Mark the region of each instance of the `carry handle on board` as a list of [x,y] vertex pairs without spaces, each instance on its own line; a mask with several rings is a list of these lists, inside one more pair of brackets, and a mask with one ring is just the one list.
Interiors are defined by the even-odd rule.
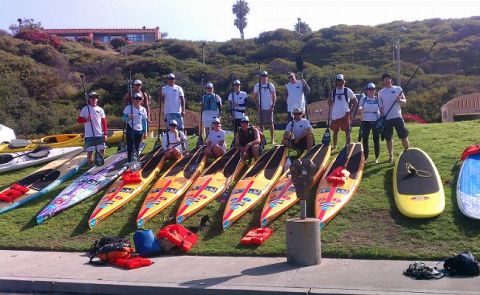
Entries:
[[41,155],[37,158],[42,158],[47,156],[49,152],[50,148],[51,147],[41,146],[31,151],[13,156],[12,154],[0,154],[0,164],[5,164],[16,158],[23,156],[41,152],[45,150],[45,154],[39,154]]

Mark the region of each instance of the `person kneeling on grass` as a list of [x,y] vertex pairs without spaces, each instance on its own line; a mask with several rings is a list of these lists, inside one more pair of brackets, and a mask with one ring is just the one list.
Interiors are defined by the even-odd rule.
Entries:
[[186,144],[187,139],[185,135],[182,131],[177,130],[177,126],[178,124],[176,120],[169,120],[169,129],[163,136],[162,147],[165,152],[164,156],[166,160],[173,160],[175,161],[181,158],[186,149],[185,142]]
[[292,113],[293,115],[293,121],[289,122],[286,127],[282,142],[285,146],[289,146],[300,151],[309,150],[313,146],[314,142],[314,138],[311,124],[308,119],[302,118],[303,110],[299,108],[294,108]]
[[225,131],[221,129],[221,123],[220,119],[216,117],[212,119],[212,125],[211,123],[212,129],[208,133],[206,141],[205,153],[207,157],[211,157],[215,159],[221,156],[226,153],[225,135]]
[[245,160],[252,157],[256,160],[260,157],[261,153],[261,149],[260,145],[261,141],[260,136],[258,129],[253,127],[249,125],[249,120],[248,116],[243,116],[241,119],[241,127],[239,128],[237,136],[235,138],[235,147],[241,151],[243,156]]
[[142,93],[135,93],[133,96],[133,101],[123,109],[123,119],[126,123],[127,121],[126,136],[128,156],[128,162],[132,162],[132,157],[133,147],[138,152],[141,141],[146,138],[148,126],[147,122],[148,118],[146,109],[142,106],[140,104],[143,99]]

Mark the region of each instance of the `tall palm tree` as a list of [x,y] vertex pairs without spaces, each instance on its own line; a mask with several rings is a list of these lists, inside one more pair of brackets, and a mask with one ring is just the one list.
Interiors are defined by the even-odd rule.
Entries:
[[246,1],[242,0],[237,0],[237,2],[233,4],[232,9],[232,13],[236,15],[236,19],[234,21],[234,25],[239,29],[241,36],[242,41],[244,38],[244,29],[247,25],[247,21],[246,16],[248,14],[250,9],[249,10],[248,4]]

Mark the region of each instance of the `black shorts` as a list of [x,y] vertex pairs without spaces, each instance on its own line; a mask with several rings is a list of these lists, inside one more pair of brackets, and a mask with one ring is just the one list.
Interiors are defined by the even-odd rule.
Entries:
[[290,146],[295,149],[300,150],[302,151],[307,149],[307,137],[303,137],[305,138],[300,139],[296,145],[293,139]]
[[398,138],[403,139],[407,137],[409,132],[408,131],[405,125],[403,118],[400,117],[392,119],[386,120],[385,127],[384,125],[383,135],[387,141],[391,141],[393,134],[393,129],[394,127],[397,133],[398,137]]

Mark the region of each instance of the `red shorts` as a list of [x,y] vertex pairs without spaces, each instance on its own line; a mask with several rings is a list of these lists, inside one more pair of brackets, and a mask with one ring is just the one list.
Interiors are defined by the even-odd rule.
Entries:
[[333,120],[330,127],[332,130],[332,131],[336,132],[340,130],[345,131],[349,130],[351,122],[350,112],[343,117],[339,119]]

